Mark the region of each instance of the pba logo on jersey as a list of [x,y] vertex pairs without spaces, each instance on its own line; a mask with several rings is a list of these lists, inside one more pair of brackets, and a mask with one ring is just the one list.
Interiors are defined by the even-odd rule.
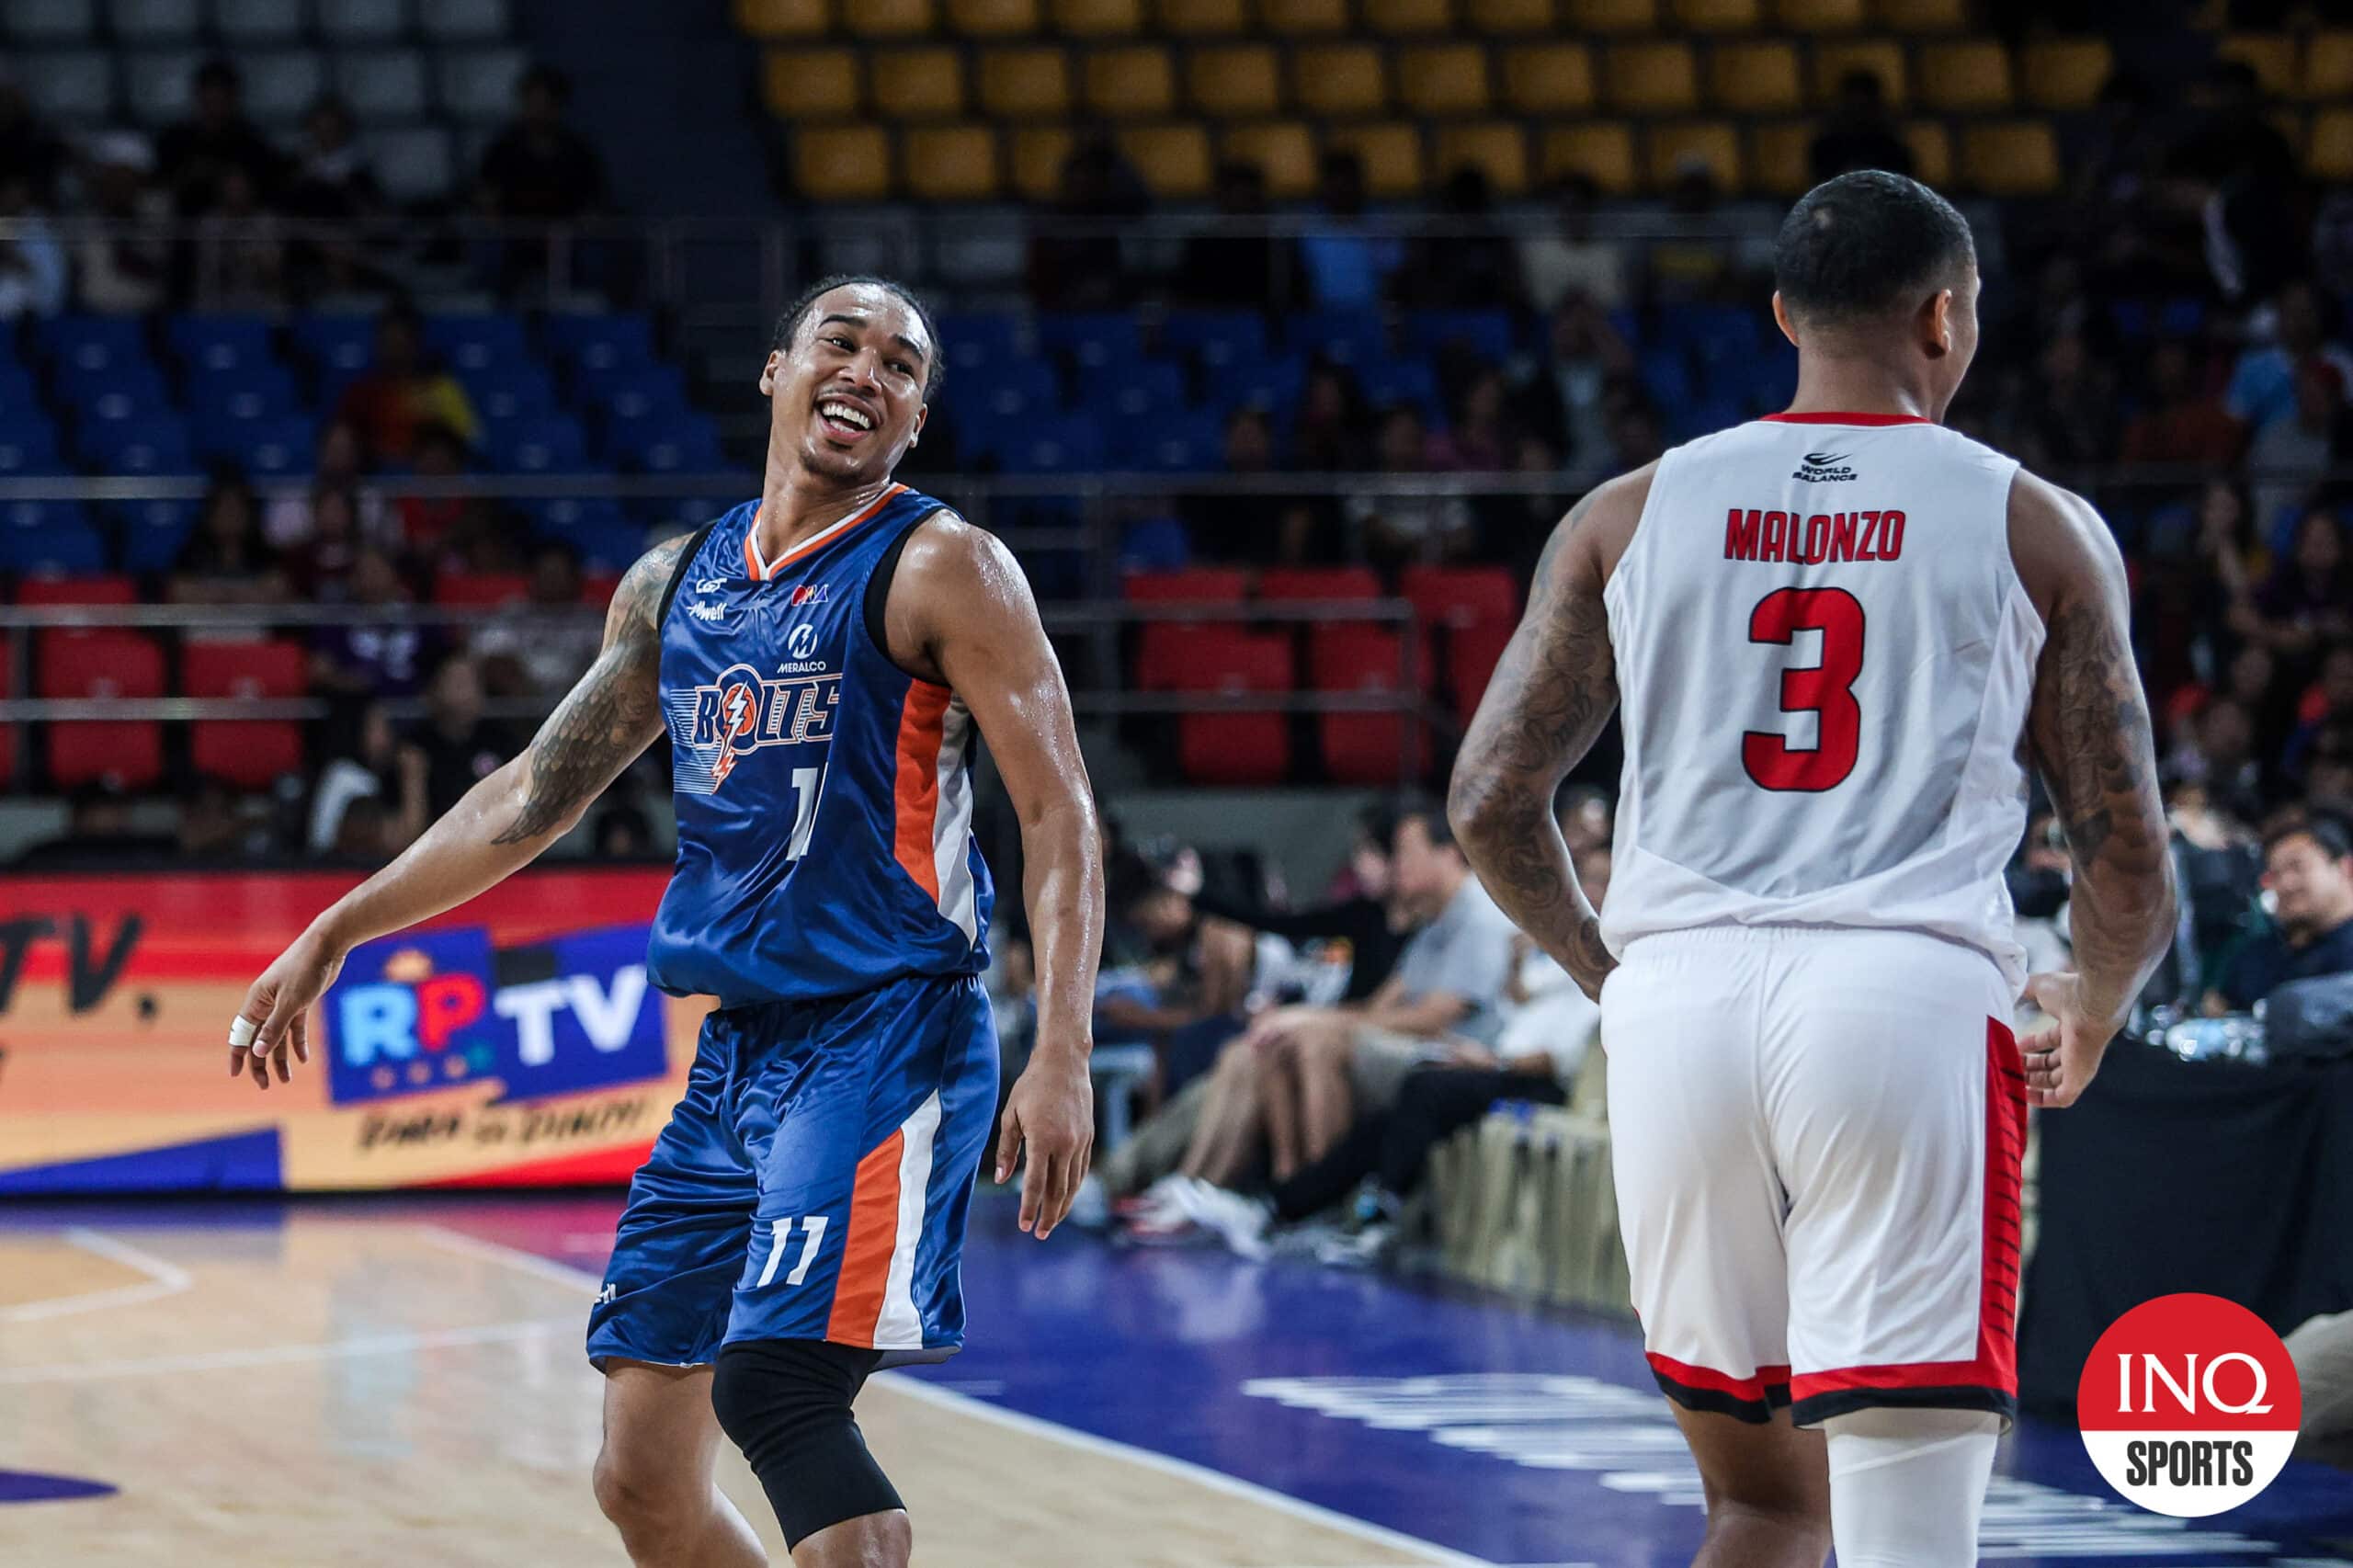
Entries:
[[2078,1419],[2086,1449],[2102,1476],[2123,1496],[2149,1510],[2178,1517],[2201,1517],[2236,1507],[2257,1496],[2279,1474],[2296,1443],[2302,1411],[2297,1372],[2279,1337],[2253,1312],[2217,1296],[2184,1292],[2158,1298],[2125,1312],[2095,1344],[2078,1385]]
[[1802,457],[1800,468],[1791,475],[1792,479],[1806,483],[1830,483],[1852,481],[1858,477],[1855,469],[1846,465],[1846,453],[1809,452]]
[[330,1099],[336,1104],[367,1102],[488,1080],[501,1084],[506,1099],[533,1098],[661,1076],[668,1069],[662,998],[650,988],[644,959],[649,928],[642,925],[591,930],[517,948],[494,949],[485,929],[469,928],[414,933],[363,945],[353,952],[323,1004]]
[[[752,665],[739,663],[722,673],[714,682],[671,691],[664,697],[676,759],[676,787],[689,793],[714,794],[744,756],[765,747],[831,743],[839,703],[841,676],[835,672],[801,673],[801,665],[787,666],[794,673],[767,677]],[[815,630],[803,624],[788,639],[788,650],[804,659],[794,644],[803,642],[813,653]]]

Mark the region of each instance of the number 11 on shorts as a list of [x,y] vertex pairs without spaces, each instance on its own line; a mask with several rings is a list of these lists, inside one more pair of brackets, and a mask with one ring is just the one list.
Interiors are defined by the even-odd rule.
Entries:
[[792,1229],[797,1222],[804,1228],[804,1238],[799,1257],[784,1282],[789,1287],[798,1286],[803,1281],[818,1252],[828,1225],[828,1216],[813,1215],[804,1218],[786,1217],[771,1221],[772,1243],[769,1255],[755,1288],[766,1288],[773,1282],[789,1244]]

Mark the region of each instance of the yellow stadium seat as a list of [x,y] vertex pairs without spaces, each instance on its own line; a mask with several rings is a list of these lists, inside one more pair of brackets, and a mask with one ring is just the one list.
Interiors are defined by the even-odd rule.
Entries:
[[1454,28],[1451,0],[1360,0],[1364,25],[1373,32],[1392,36],[1416,36],[1449,33]]
[[1367,192],[1376,197],[1391,198],[1419,194],[1426,184],[1420,130],[1412,124],[1374,123],[1330,129],[1326,136],[1326,148],[1354,153],[1363,164]]
[[1950,132],[1944,122],[1938,120],[1915,120],[1903,125],[1902,134],[1913,156],[1915,177],[1933,187],[1941,187],[1951,181],[1953,170],[1953,154]]
[[1967,126],[1962,132],[1959,175],[1961,185],[1995,196],[2024,196],[2047,194],[2059,188],[2060,173],[2056,144],[2049,124],[2039,120]]
[[1062,169],[1074,144],[1074,133],[1063,127],[1022,127],[1010,133],[1011,176],[1015,193],[1032,201],[1051,201],[1060,191]]
[[1696,75],[1691,48],[1678,41],[1655,41],[1634,44],[1610,45],[1601,74],[1605,90],[1613,107],[1624,110],[1652,112],[1688,110],[1698,103]]
[[1177,36],[1234,36],[1248,30],[1243,0],[1156,0],[1155,10],[1161,30]]
[[878,112],[891,120],[915,120],[961,118],[967,108],[961,52],[949,48],[920,48],[870,51],[868,57],[869,89]]
[[1199,110],[1217,118],[1243,118],[1273,114],[1279,108],[1280,91],[1276,51],[1268,46],[1253,44],[1214,47],[1195,51],[1188,63],[1188,79],[1190,99]]
[[2093,106],[2112,68],[2112,54],[2109,43],[2101,38],[2040,40],[2027,43],[2023,50],[2019,73],[2026,102],[2041,109],[2081,109]]
[[1085,73],[1085,95],[1088,109],[1106,118],[1160,118],[1175,112],[1175,72],[1168,51],[1157,44],[1100,50],[1087,56]]
[[1802,193],[1811,187],[1810,146],[1818,127],[1808,121],[1772,121],[1755,124],[1750,132],[1748,164],[1758,188],[1777,196],[1792,197]]
[[1647,137],[1648,174],[1652,185],[1661,188],[1674,185],[1686,160],[1698,160],[1707,166],[1719,188],[1728,193],[1741,190],[1743,183],[1738,132],[1729,121],[1685,121],[1653,127]]
[[804,196],[816,200],[878,200],[888,195],[891,187],[890,142],[887,132],[879,126],[846,125],[822,128],[802,128],[794,132],[794,155],[798,187]]
[[2314,118],[2306,161],[2312,174],[2331,181],[2353,180],[2353,110],[2336,108],[2322,111]]
[[1305,124],[1293,121],[1267,121],[1227,127],[1221,139],[1221,158],[1258,165],[1264,175],[1268,194],[1278,199],[1299,198],[1313,190],[1317,182],[1317,156],[1313,133]]
[[1154,126],[1124,128],[1116,134],[1120,150],[1155,196],[1165,199],[1199,197],[1211,187],[1211,171],[1207,131],[1197,122],[1183,122]]
[[855,116],[860,104],[858,52],[846,47],[769,51],[764,64],[764,97],[770,112],[784,119],[836,120]]
[[1529,183],[1528,140],[1524,129],[1514,123],[1483,122],[1440,126],[1437,131],[1433,170],[1441,181],[1465,166],[1481,170],[1496,195],[1510,196],[1524,192]]
[[2309,100],[2327,100],[2353,97],[2353,32],[2318,32],[2307,40],[2300,96]]
[[1795,32],[1811,33],[1856,29],[1861,28],[1867,20],[1864,0],[1777,0],[1774,8],[1775,19],[1781,28]]
[[1511,46],[1502,51],[1505,103],[1516,112],[1536,116],[1563,116],[1590,112],[1595,98],[1591,55],[1583,44],[1542,42]]
[[735,0],[734,14],[739,29],[756,39],[767,40],[808,37],[823,34],[830,25],[828,0]]
[[1802,101],[1798,55],[1793,45],[1779,41],[1718,43],[1711,51],[1709,74],[1711,85],[1710,108],[1745,113],[1794,110]]
[[961,35],[982,37],[1008,37],[1024,36],[1039,32],[1040,26],[1038,0],[945,0],[950,27]]
[[1571,174],[1587,176],[1605,191],[1622,194],[1632,189],[1636,182],[1632,131],[1624,123],[1602,121],[1568,125],[1551,130],[1544,133],[1540,165],[1543,177],[1549,180]]
[[856,38],[904,38],[927,35],[935,30],[937,21],[933,0],[874,0],[870,5],[862,0],[859,5],[846,7],[843,19],[847,30]]
[[1885,103],[1894,108],[1906,102],[1907,89],[1903,46],[1884,40],[1816,42],[1812,49],[1813,87],[1815,102],[1825,104],[1836,99],[1841,80],[1851,72],[1863,71],[1879,77]]
[[1303,110],[1320,117],[1362,117],[1381,113],[1389,107],[1385,63],[1381,50],[1371,44],[1354,43],[1302,48],[1292,61],[1293,97]]
[[1696,32],[1751,31],[1763,24],[1761,0],[1671,0],[1673,25],[1682,29]]
[[2001,43],[1980,40],[1925,46],[1917,55],[1915,90],[1922,103],[1939,109],[1979,111],[2007,109],[2012,99],[2008,53]]
[[976,200],[998,196],[1001,185],[996,131],[984,124],[945,127],[911,129],[903,133],[902,145],[906,187],[915,197],[935,200]]
[[1899,32],[1925,32],[1959,30],[1968,26],[1967,0],[1877,0],[1878,20],[1882,28]]
[[1067,57],[1059,47],[1017,47],[987,51],[980,57],[980,99],[986,114],[998,119],[1055,119],[1067,116],[1072,102]]
[[1466,16],[1469,29],[1476,33],[1505,36],[1550,32],[1559,25],[1554,0],[1467,0]]
[[1409,48],[1401,53],[1398,63],[1399,98],[1415,112],[1431,117],[1485,113],[1490,104],[1486,51],[1475,43]]
[[2242,62],[2253,67],[2267,97],[2287,97],[2294,92],[2297,82],[2297,40],[2291,36],[2262,34],[2232,34],[2222,40],[2216,50],[2222,59]]
[[1258,10],[1265,30],[1280,35],[1337,34],[1349,30],[1350,23],[1346,0],[1260,0]]
[[1656,0],[1566,0],[1569,30],[1573,35],[1587,32],[1615,32],[1647,33],[1655,30],[1659,25]]
[[1076,37],[1128,37],[1142,31],[1142,11],[1141,0],[1054,0],[1050,9],[1055,28],[1066,35]]

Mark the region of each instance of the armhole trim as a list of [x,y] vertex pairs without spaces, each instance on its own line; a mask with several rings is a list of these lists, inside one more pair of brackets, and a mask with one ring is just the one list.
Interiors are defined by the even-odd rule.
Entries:
[[697,531],[675,564],[661,601],[655,622],[657,631],[665,625],[670,610],[687,573],[699,554],[709,536],[721,519],[714,518]]
[[862,619],[870,643],[879,654],[894,668],[916,680],[937,684],[898,665],[888,647],[885,617],[889,593],[905,547],[914,533],[937,517],[954,515],[949,507],[942,506],[933,507],[905,526],[885,549],[867,582],[862,600]]

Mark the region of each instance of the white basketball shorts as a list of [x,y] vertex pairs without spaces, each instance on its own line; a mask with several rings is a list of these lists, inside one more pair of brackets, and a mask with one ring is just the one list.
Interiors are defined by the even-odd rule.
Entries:
[[1989,956],[1938,938],[1906,931],[1724,926],[1646,937],[1631,944],[1600,995],[1614,1176],[1632,1295],[1655,1380],[1674,1402],[1759,1423],[1784,1403],[1801,1426],[1857,1409],[1897,1405],[2016,1413],[2015,1320],[2026,1098],[2008,985]]

